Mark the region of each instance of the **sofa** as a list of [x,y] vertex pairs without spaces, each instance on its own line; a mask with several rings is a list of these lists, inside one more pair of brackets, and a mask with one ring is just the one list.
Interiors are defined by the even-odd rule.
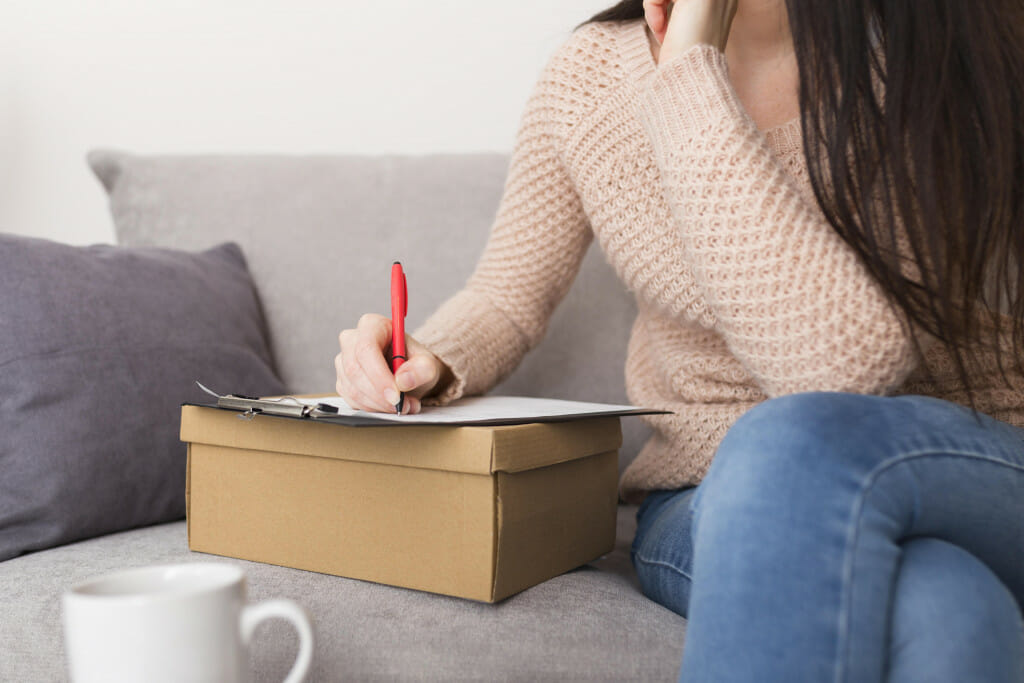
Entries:
[[[499,154],[399,156],[145,156],[103,149],[89,155],[89,165],[108,194],[118,245],[166,247],[194,252],[228,241],[240,244],[262,308],[273,365],[288,393],[332,392],[338,333],[365,312],[388,313],[389,264],[401,259],[407,272],[410,295],[408,329],[412,330],[464,283],[484,245],[502,195],[509,157]],[[82,579],[119,568],[190,561],[217,561],[239,565],[247,572],[250,600],[289,597],[309,610],[316,636],[312,681],[667,681],[676,679],[684,641],[685,619],[642,596],[629,557],[636,507],[620,504],[614,552],[493,605],[344,578],[189,552],[183,520],[121,531],[0,561],[0,681],[57,681],[67,679],[60,620],[60,593]],[[556,311],[544,340],[493,393],[626,403],[622,366],[636,304],[593,246],[568,296]],[[254,681],[281,681],[294,659],[298,640],[287,624],[272,622],[257,632],[251,655]],[[648,432],[640,417],[624,418],[620,469],[636,455]],[[212,387],[226,394],[237,388]]]

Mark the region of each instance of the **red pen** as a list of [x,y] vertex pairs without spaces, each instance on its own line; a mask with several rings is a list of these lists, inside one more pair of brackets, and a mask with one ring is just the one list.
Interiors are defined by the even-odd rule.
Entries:
[[[392,370],[395,374],[407,358],[405,341],[404,320],[407,313],[408,301],[406,279],[400,262],[397,261],[393,263],[391,274],[392,345]],[[401,414],[404,402],[404,391],[395,407],[396,414]]]

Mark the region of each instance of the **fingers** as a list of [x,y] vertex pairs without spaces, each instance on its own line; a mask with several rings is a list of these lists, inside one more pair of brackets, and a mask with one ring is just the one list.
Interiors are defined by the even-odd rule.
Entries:
[[646,20],[652,32],[659,43],[663,43],[668,25],[671,0],[643,0],[643,6]]
[[441,362],[428,350],[412,337],[407,335],[407,348],[410,357],[399,369],[396,375],[397,387],[409,396],[420,398],[432,390],[438,382],[441,372]]
[[420,412],[422,407],[419,398],[409,394],[407,394],[405,398],[405,405],[403,408],[403,413],[410,414],[416,414]]
[[355,346],[355,356],[363,374],[361,387],[365,393],[374,392],[384,404],[386,410],[393,411],[400,398],[389,361],[384,355],[384,350],[390,345],[392,333],[391,322],[388,318],[374,314],[366,314],[361,317],[357,326],[357,334]]
[[336,358],[337,386],[338,393],[354,408],[382,412],[394,412],[394,407],[399,399],[399,393],[384,352],[391,340],[391,321],[385,317],[373,314],[366,314],[359,319],[356,329],[343,331],[339,336],[341,352]]
[[[346,358],[345,351],[335,356],[335,365],[337,374],[336,391],[352,409],[381,412],[378,401],[368,394],[354,381],[360,371],[351,352]],[[346,332],[354,332],[354,330],[346,330]]]
[[406,336],[409,359],[401,366],[397,377],[392,374],[389,361],[384,352],[391,343],[391,321],[383,316],[368,314],[361,317],[355,329],[344,330],[339,336],[340,353],[335,357],[336,391],[354,409],[379,412],[392,412],[399,399],[399,392],[407,392],[403,404],[403,414],[418,413],[422,407],[420,399],[437,384],[442,366],[439,360],[411,336]]
[[645,19],[661,46],[658,56],[659,64],[666,62],[697,44],[708,44],[724,51],[738,6],[738,0],[644,0]]

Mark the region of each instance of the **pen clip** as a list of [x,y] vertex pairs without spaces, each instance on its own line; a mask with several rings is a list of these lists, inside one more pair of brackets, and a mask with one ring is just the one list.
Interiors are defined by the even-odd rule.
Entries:
[[407,318],[408,302],[407,282],[405,274],[403,270],[402,275],[402,282],[403,294],[402,298],[403,304],[402,316]]

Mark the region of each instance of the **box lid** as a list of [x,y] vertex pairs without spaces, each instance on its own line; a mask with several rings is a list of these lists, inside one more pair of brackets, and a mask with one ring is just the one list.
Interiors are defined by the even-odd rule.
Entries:
[[480,474],[525,471],[619,449],[622,439],[619,417],[593,417],[568,421],[502,426],[396,426],[358,427],[260,414],[242,420],[239,413],[211,407],[183,405],[180,439],[187,442],[399,466]]

